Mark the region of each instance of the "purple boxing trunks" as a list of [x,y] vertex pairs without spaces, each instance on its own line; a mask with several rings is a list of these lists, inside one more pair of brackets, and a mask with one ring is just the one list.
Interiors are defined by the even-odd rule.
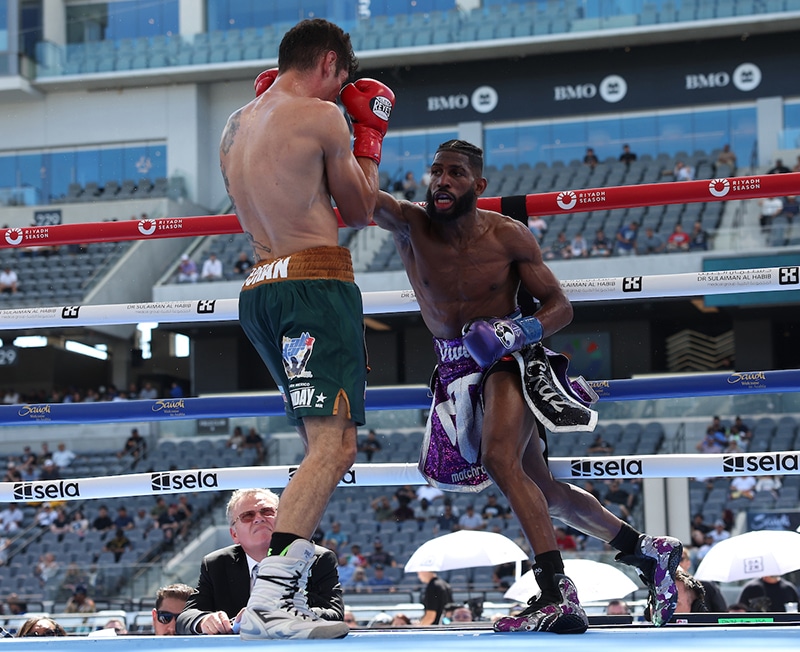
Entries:
[[[444,490],[463,492],[479,492],[492,483],[481,462],[480,446],[483,417],[482,384],[486,374],[469,355],[460,338],[452,339],[433,339],[438,362],[431,381],[432,402],[420,455],[419,470],[430,484]],[[569,380],[566,374],[568,361],[566,357],[548,350],[540,344],[533,344],[513,354],[523,379],[523,393],[532,412],[552,432],[593,431],[597,421],[597,413],[587,407],[598,399],[583,379]]]

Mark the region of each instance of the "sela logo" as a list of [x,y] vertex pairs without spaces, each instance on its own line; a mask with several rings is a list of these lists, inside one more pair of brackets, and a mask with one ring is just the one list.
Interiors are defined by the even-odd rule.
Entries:
[[[355,470],[351,468],[343,477],[340,482],[340,484],[349,485],[353,485],[357,484],[356,475]],[[293,466],[288,468],[288,476],[290,480],[295,474],[299,467]]]
[[31,482],[15,483],[13,486],[13,496],[15,500],[47,500],[71,498],[78,498],[81,496],[79,483],[74,481],[70,482],[61,481],[59,482]]
[[22,229],[18,228],[13,228],[6,230],[5,237],[6,242],[10,245],[14,246],[18,245],[22,242],[23,238],[23,233]]
[[570,461],[571,477],[608,477],[631,476],[642,476],[642,460],[634,458],[621,458],[606,461],[598,460],[591,460],[579,459]]
[[565,210],[569,210],[573,208],[577,203],[577,196],[575,192],[571,191],[562,191],[557,195],[556,200],[557,204],[561,209]]
[[387,121],[389,120],[392,110],[392,103],[386,98],[381,96],[372,97],[372,104],[371,108],[373,113],[382,120]]
[[795,285],[800,284],[800,268],[796,267],[781,267],[779,270],[779,285]]
[[495,109],[499,101],[499,96],[496,90],[492,86],[485,85],[477,88],[469,95],[462,93],[445,96],[429,96],[427,99],[427,109],[429,112],[440,111],[464,110],[470,107],[475,111],[479,113],[489,113]]
[[583,100],[595,98],[598,94],[603,101],[610,103],[616,103],[624,99],[627,93],[627,83],[624,78],[615,74],[611,74],[602,79],[599,85],[592,83],[586,83],[574,85],[564,85],[554,87],[554,100],[558,102],[570,100]]
[[154,491],[176,491],[187,489],[218,488],[218,478],[216,473],[210,472],[197,471],[189,473],[171,472],[151,473],[151,489]]
[[709,185],[709,192],[715,197],[722,197],[728,194],[730,188],[730,184],[728,179],[720,178],[710,180]]
[[752,91],[760,85],[762,75],[758,66],[751,63],[743,63],[738,66],[731,75],[725,71],[720,71],[685,75],[685,90],[695,90],[726,87],[732,82],[735,88],[744,92]]
[[746,472],[759,472],[771,473],[796,472],[800,467],[800,455],[793,453],[779,453],[775,454],[745,455],[725,456],[722,460],[722,473],[739,474]]

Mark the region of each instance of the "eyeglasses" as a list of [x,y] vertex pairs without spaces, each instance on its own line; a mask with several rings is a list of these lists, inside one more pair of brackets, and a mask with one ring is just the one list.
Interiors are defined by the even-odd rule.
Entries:
[[58,632],[55,629],[49,628],[47,629],[43,629],[31,630],[28,635],[32,637],[53,637],[58,636]]
[[245,524],[252,523],[255,519],[257,515],[259,515],[264,518],[275,516],[278,511],[273,507],[265,507],[258,510],[248,510],[240,513],[235,520],[231,523],[231,527],[239,521]]
[[170,623],[173,619],[177,618],[177,614],[167,611],[158,610],[156,615],[158,622],[165,625]]

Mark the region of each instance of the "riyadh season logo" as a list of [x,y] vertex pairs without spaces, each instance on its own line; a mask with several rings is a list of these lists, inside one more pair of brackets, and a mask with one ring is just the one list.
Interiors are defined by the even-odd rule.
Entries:
[[557,204],[561,209],[566,210],[570,210],[576,205],[577,201],[577,196],[575,192],[571,191],[562,191],[557,195],[556,200]]
[[22,242],[23,238],[23,233],[22,229],[18,228],[13,228],[6,230],[5,237],[6,242],[10,245],[14,246],[18,245]]
[[155,232],[156,228],[156,224],[155,220],[147,219],[149,220],[139,220],[137,227],[139,231],[142,235],[151,235]]
[[727,178],[718,178],[716,179],[712,179],[709,183],[709,191],[711,195],[718,198],[727,195],[730,189],[730,184]]

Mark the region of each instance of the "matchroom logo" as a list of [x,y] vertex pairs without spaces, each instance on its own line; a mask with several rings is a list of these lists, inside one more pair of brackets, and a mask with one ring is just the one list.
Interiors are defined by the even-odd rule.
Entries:
[[642,460],[635,458],[622,458],[604,461],[600,460],[594,460],[578,459],[570,461],[571,478],[586,478],[619,477],[623,476],[638,477],[642,476]]

